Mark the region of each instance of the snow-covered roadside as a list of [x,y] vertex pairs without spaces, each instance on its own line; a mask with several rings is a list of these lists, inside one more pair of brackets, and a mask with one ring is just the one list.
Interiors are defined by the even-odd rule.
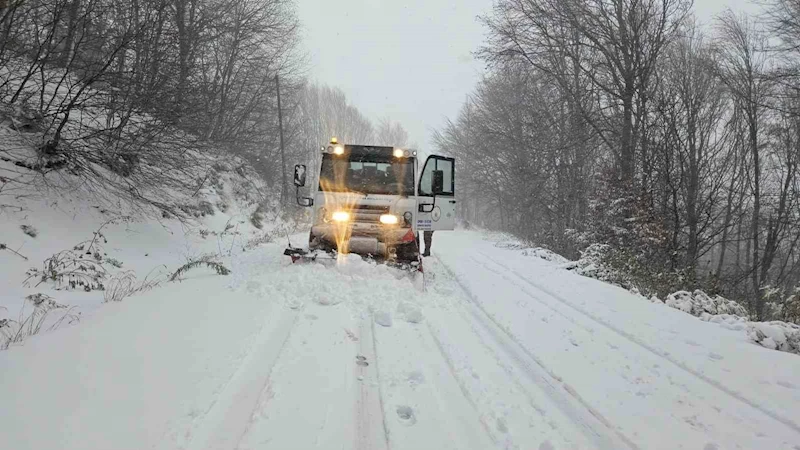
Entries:
[[702,291],[697,290],[692,293],[681,291],[669,295],[664,303],[668,306],[695,316],[704,321],[719,324],[730,329],[744,331],[751,341],[766,348],[800,355],[800,325],[779,321],[756,322],[748,320],[745,308],[735,302],[731,301],[719,296],[712,298]]
[[[737,303],[719,296],[712,297],[699,289],[693,292],[678,291],[668,295],[664,301],[654,296],[648,300],[654,303],[663,304],[696,317],[703,321],[719,324],[727,328],[740,331],[752,342],[769,349],[800,354],[800,325],[779,321],[758,322],[748,320],[745,308]],[[579,261],[571,261],[547,249],[527,245],[512,236],[504,233],[481,231],[483,239],[494,242],[495,247],[511,250],[522,256],[532,256],[558,264],[559,267],[580,275],[616,285],[621,280],[625,281],[625,276],[602,266],[600,260],[605,249],[602,245],[596,244],[590,247]],[[638,296],[638,292],[634,287],[631,292]]]
[[[4,436],[11,438],[15,448],[85,448],[88,441],[96,448],[142,448],[141,443],[183,439],[179,423],[168,423],[177,418],[188,422],[208,408],[215,390],[223,386],[257,340],[264,318],[274,317],[267,311],[276,306],[255,296],[230,293],[231,280],[225,280],[198,272],[191,275],[191,282],[170,284],[125,302],[108,304],[80,324],[31,338],[21,346],[12,347],[0,357],[4,403],[0,420]],[[230,329],[222,328],[221,323],[237,323]],[[50,424],[42,433],[43,423]]]
[[[177,206],[196,216],[183,222],[171,216],[143,215],[130,204],[109,204],[107,199],[97,198],[77,184],[73,187],[70,174],[58,174],[36,179],[16,192],[17,196],[4,196],[0,206],[0,243],[8,247],[0,250],[0,321],[7,320],[0,336],[0,346],[34,311],[34,305],[25,297],[43,294],[62,307],[50,311],[42,324],[43,332],[58,322],[61,326],[81,321],[115,295],[113,287],[128,284],[139,286],[143,283],[163,282],[177,269],[189,261],[209,255],[221,262],[259,242],[279,238],[285,242],[284,230],[293,228],[275,214],[260,213],[261,229],[255,228],[253,217],[265,189],[252,174],[235,171],[231,163],[219,161],[207,175],[211,180],[191,198],[176,198],[182,203]],[[82,285],[68,286],[78,278],[67,275],[60,284],[51,281],[41,282],[41,274],[48,271],[47,260],[60,251],[70,257],[83,257],[90,260],[86,270],[78,269],[84,274],[92,274],[91,267],[101,267],[104,274],[96,279],[104,288],[84,292]],[[93,240],[92,255],[86,254],[88,242]]]
[[[496,247],[471,233],[442,233],[433,249],[488,316],[562,380],[574,392],[629,438],[645,448],[699,448],[707,443],[726,448],[792,448],[800,438],[799,411],[800,393],[795,377],[800,371],[800,361],[793,355],[765,350],[749,342],[742,333],[700,321],[677,310],[648,302],[620,288],[564,271],[556,264]],[[664,436],[670,436],[669,445],[664,442]]]

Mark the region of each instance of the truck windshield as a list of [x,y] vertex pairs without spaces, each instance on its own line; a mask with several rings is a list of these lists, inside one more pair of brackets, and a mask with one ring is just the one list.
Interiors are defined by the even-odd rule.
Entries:
[[320,191],[339,192],[357,192],[365,194],[379,194],[409,196],[414,195],[414,158],[393,158],[389,160],[378,155],[369,155],[359,156],[353,155],[337,156],[329,154],[324,154],[320,174]]

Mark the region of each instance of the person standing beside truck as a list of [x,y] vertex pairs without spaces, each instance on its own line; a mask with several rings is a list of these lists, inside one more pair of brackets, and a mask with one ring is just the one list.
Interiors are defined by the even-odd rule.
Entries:
[[429,257],[432,244],[432,238],[434,231],[424,231],[423,234],[425,246],[425,248],[424,252],[422,256],[425,257]]

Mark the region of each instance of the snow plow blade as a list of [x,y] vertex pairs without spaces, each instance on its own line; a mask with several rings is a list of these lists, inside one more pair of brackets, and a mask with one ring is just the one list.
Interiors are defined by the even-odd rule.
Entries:
[[284,255],[289,256],[293,263],[307,261],[315,261],[318,259],[327,260],[325,259],[336,260],[335,255],[330,255],[326,253],[322,252],[322,254],[319,252],[310,252],[304,249],[299,248],[289,247],[284,251]]
[[[423,291],[425,290],[423,265],[421,260],[413,261],[405,261],[391,260],[380,258],[376,258],[369,255],[359,255],[363,259],[387,266],[408,274],[409,278],[418,290]],[[293,263],[299,263],[318,262],[325,265],[330,264],[334,264],[337,260],[336,252],[314,251],[310,251],[300,248],[290,247],[284,250],[284,255],[289,256]]]

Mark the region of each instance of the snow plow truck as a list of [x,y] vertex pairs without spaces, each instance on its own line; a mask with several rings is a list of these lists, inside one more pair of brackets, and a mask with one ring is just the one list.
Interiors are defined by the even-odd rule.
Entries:
[[301,196],[301,189],[307,185],[307,165],[295,165],[294,176],[297,203],[302,206],[312,208],[312,224],[307,248],[296,248],[291,245],[283,252],[295,262],[303,260],[337,259],[339,255],[353,253],[372,260],[413,272],[422,272],[419,238],[420,231],[454,230],[456,210],[455,189],[455,159],[437,155],[428,156],[420,170],[416,151],[396,147],[341,144],[334,138],[321,148],[322,156],[317,175],[309,196]]

